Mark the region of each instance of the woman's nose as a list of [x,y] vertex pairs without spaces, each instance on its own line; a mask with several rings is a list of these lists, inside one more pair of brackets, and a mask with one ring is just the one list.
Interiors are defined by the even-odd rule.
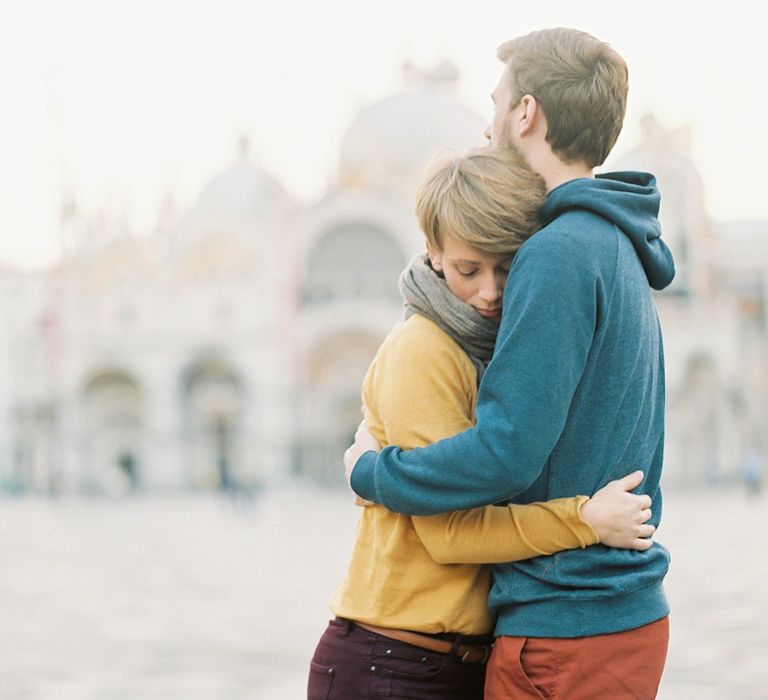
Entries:
[[503,288],[494,277],[482,283],[479,293],[480,298],[489,302],[495,302],[500,296]]

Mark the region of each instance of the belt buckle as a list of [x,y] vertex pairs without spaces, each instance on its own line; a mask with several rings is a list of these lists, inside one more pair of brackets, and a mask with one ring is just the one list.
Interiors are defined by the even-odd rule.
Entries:
[[[460,657],[462,663],[478,663],[485,664],[489,659],[493,648],[493,644],[485,646],[479,648],[469,649]],[[469,655],[475,651],[480,649],[484,650],[483,651],[483,656],[479,661],[475,662],[468,660]]]

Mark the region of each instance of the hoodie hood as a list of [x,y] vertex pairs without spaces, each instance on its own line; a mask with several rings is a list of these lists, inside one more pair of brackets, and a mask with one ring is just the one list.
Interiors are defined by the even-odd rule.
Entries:
[[575,210],[592,211],[614,224],[630,239],[643,267],[650,286],[657,290],[665,289],[672,281],[676,272],[671,252],[662,240],[658,217],[660,202],[660,196],[654,175],[641,172],[615,172],[597,175],[593,178],[581,178],[564,183],[550,192],[545,200],[541,213],[542,222],[545,226],[564,213]]

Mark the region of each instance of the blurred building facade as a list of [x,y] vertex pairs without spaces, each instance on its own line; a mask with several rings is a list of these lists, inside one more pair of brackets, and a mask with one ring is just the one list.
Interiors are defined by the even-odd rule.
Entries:
[[[396,284],[400,270],[424,246],[413,215],[414,190],[424,164],[447,146],[460,151],[482,142],[485,121],[458,100],[456,68],[446,63],[426,73],[406,65],[403,90],[360,111],[341,144],[337,177],[320,200],[310,204],[296,202],[276,179],[252,161],[244,138],[232,166],[209,181],[190,210],[180,212],[170,199],[163,204],[153,233],[137,238],[116,211],[97,217],[81,215],[72,196],[62,206],[62,263],[44,274],[0,268],[0,408],[7,418],[0,425],[0,489],[46,493],[75,492],[118,494],[132,490],[163,491],[240,487],[253,488],[296,472],[340,483],[341,457],[360,418],[360,383],[378,345],[403,311]],[[656,296],[665,336],[668,404],[666,478],[670,486],[693,487],[736,480],[745,455],[765,452],[768,392],[765,362],[767,347],[768,222],[712,223],[706,213],[702,183],[690,154],[690,133],[667,129],[648,115],[639,147],[609,163],[608,169],[643,169],[657,175],[662,194],[662,227],[677,260],[678,274],[673,286]]]

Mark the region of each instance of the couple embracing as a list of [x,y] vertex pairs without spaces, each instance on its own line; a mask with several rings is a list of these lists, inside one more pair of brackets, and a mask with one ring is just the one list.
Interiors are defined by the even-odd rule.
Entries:
[[660,238],[659,195],[652,175],[635,172],[594,175],[618,139],[625,113],[628,81],[625,61],[608,45],[576,29],[537,30],[501,45],[497,53],[505,68],[493,93],[495,113],[486,134],[491,146],[434,163],[420,184],[416,208],[427,252],[413,259],[399,280],[407,316],[384,340],[363,382],[364,419],[345,458],[349,482],[363,507],[348,572],[331,603],[334,616],[317,647],[310,668],[308,700],[380,698],[600,700],[655,698],[669,645],[668,608],[662,584],[670,558],[652,537],[660,518],[664,423],[664,364],[660,328],[651,290],[667,287],[675,274],[671,254]]

